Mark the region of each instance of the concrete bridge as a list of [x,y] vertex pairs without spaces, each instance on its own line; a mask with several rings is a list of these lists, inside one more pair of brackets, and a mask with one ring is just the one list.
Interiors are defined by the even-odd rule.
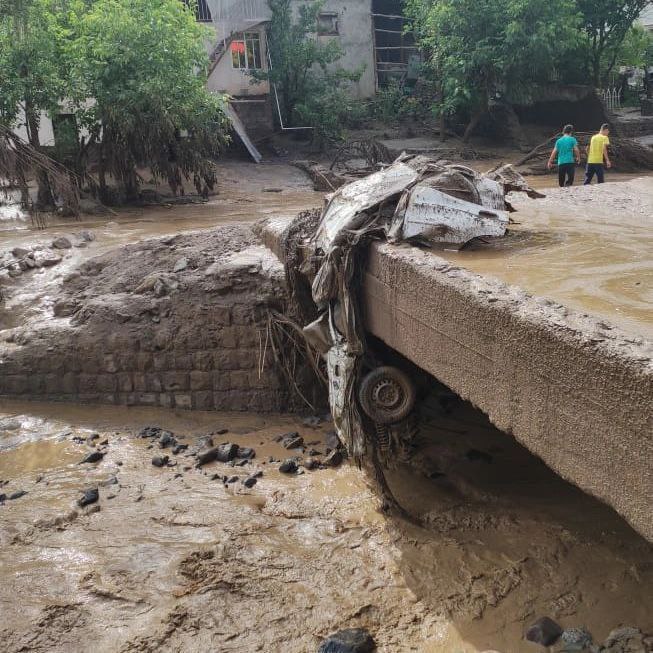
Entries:
[[[562,477],[611,506],[648,540],[653,542],[653,369],[651,344],[605,324],[601,319],[574,312],[554,302],[533,297],[520,289],[460,268],[432,253],[412,247],[374,243],[364,278],[363,295],[366,329],[482,410],[497,427],[514,437]],[[288,219],[270,219],[260,227],[264,243],[280,257],[279,242]]]

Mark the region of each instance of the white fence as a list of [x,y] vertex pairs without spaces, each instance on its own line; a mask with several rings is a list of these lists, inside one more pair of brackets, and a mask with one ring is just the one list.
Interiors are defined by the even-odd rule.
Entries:
[[611,87],[613,88],[598,89],[599,96],[607,108],[610,110],[621,109],[621,98],[619,89],[615,87]]

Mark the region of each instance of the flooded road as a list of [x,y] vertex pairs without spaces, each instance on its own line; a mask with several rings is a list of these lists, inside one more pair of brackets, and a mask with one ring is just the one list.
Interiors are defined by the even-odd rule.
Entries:
[[[9,495],[22,489],[28,494],[0,505],[0,635],[5,651],[86,652],[91,641],[96,652],[135,651],[315,651],[322,636],[344,627],[366,627],[374,636],[381,652],[474,653],[490,649],[511,653],[532,650],[522,639],[527,625],[545,613],[566,626],[586,626],[598,642],[622,622],[652,630],[653,572],[650,547],[613,512],[561,480],[511,438],[495,430],[480,413],[460,401],[444,408],[436,401],[423,405],[419,449],[410,464],[398,464],[388,478],[395,494],[422,526],[383,516],[365,472],[350,464],[289,476],[279,473],[277,461],[302,452],[284,450],[274,438],[294,430],[322,454],[329,422],[310,429],[295,417],[29,404],[0,401],[0,491]],[[160,450],[155,441],[137,437],[140,429],[153,424],[168,429],[192,451],[202,436],[227,430],[213,439],[255,448],[257,456],[242,468],[216,462],[198,470],[194,457]],[[99,487],[99,502],[85,509],[74,505],[83,489]],[[98,464],[79,464],[94,444],[107,453]],[[169,454],[173,467],[153,467],[152,456]],[[240,481],[257,470],[263,474],[250,490]]]
[[653,338],[653,175],[599,186],[543,189],[547,197],[534,201],[516,194],[511,200],[518,212],[511,214],[517,224],[511,226],[509,236],[490,245],[482,245],[459,252],[443,251],[442,256],[472,271],[497,278],[507,283],[521,287],[532,294],[552,299],[578,311],[598,315],[636,335]]

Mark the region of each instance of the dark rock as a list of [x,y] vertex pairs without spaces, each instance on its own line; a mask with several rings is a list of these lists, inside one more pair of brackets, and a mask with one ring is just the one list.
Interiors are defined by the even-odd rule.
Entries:
[[252,474],[251,477],[255,478],[259,478],[263,477],[264,474],[262,470],[258,470],[258,471]]
[[316,449],[311,449],[308,451],[308,455],[311,456],[320,456],[324,455],[323,452],[320,451]]
[[27,491],[23,490],[19,490],[7,496],[7,500],[15,500],[20,498],[26,495]]
[[296,472],[298,468],[296,461],[294,459],[290,458],[281,463],[279,467],[279,471],[286,474],[291,474]]
[[99,443],[99,446],[107,446],[109,442],[109,441],[107,438]]
[[588,650],[592,643],[593,639],[591,634],[582,628],[570,628],[564,630],[561,635],[561,641],[564,645],[563,650],[570,653],[572,652],[582,652]]
[[236,456],[239,448],[238,445],[231,443],[225,443],[217,446],[217,460],[220,462],[228,462],[234,459]]
[[200,467],[204,465],[208,464],[217,460],[217,448],[212,448],[208,450],[197,454],[197,465]]
[[107,501],[108,500],[111,500],[115,498],[116,498],[117,495],[115,494],[110,494],[106,496]]
[[342,630],[330,636],[322,642],[317,653],[372,653],[377,648],[374,640],[367,630],[358,628]]
[[326,456],[323,462],[325,466],[334,467],[338,467],[343,461],[343,452],[339,449],[334,449]]
[[4,493],[0,493],[0,504],[5,503],[3,502],[7,499],[7,495]]
[[562,629],[558,624],[548,617],[543,617],[539,619],[528,628],[525,638],[530,641],[546,647],[551,646],[559,639],[562,633]]
[[230,484],[237,482],[239,478],[238,476],[231,476],[226,482]]
[[153,466],[161,468],[167,465],[169,461],[169,457],[166,455],[162,456],[157,456],[153,457],[151,462]]
[[115,464],[120,467],[123,466],[123,462],[121,461],[116,461],[116,463]]
[[94,440],[99,439],[99,437],[100,437],[98,433],[92,433],[88,435],[86,439],[87,442],[91,442]]
[[249,459],[243,459],[235,463],[235,467],[236,466],[242,467],[249,464]]
[[139,431],[138,437],[143,438],[155,438],[159,437],[164,433],[170,433],[171,436],[173,434],[167,431],[166,431],[159,427],[155,426],[148,426]]
[[91,488],[83,491],[83,494],[81,498],[77,500],[77,504],[80,508],[97,502],[99,498],[99,492],[98,488]]
[[214,441],[212,437],[207,435],[208,436],[203,436],[198,440],[197,445],[198,450],[206,448],[210,448],[214,446]]
[[56,249],[68,249],[72,248],[72,243],[68,238],[64,237],[57,237],[52,243],[52,247]]
[[238,447],[236,458],[251,459],[255,458],[256,453],[254,449],[250,447]]
[[252,488],[257,482],[257,478],[253,476],[249,476],[242,481],[243,485],[247,488]]
[[30,254],[30,250],[20,247],[16,247],[12,249],[12,255],[17,258],[23,258]]
[[188,444],[176,444],[172,450],[172,454],[177,455],[188,448]]
[[283,436],[281,441],[282,445],[285,449],[294,449],[302,447],[304,445],[304,441],[302,437],[297,433],[290,433]]
[[229,432],[229,429],[223,428],[216,431],[214,432],[218,435],[223,435]]
[[316,469],[320,467],[320,461],[317,460],[313,458],[309,457],[304,460],[303,464],[306,469],[311,470]]
[[164,431],[159,438],[159,447],[163,449],[169,447],[169,446],[173,447],[177,445],[177,441],[173,434],[167,431]]
[[103,451],[94,450],[85,457],[79,464],[90,463],[94,463],[100,461],[105,455]]
[[238,445],[230,443],[225,443],[201,453],[197,454],[198,466],[202,466],[214,461],[224,462],[228,462],[234,459],[238,450]]

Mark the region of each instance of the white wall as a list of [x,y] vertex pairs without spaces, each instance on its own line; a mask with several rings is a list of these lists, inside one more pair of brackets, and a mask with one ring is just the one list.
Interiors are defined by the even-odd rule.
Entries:
[[364,63],[365,68],[359,81],[352,84],[352,96],[359,98],[366,98],[374,95],[376,91],[373,22],[372,15],[371,0],[326,0],[322,11],[326,13],[338,13],[339,35],[335,37],[321,36],[320,39],[338,39],[345,53],[337,65],[349,70],[357,70]]
[[[39,127],[39,138],[42,146],[54,146],[55,142],[52,122],[45,112],[41,112]],[[13,131],[21,138],[26,141],[28,140],[27,130],[25,126],[25,118],[24,111],[21,109],[18,116],[16,125]]]
[[[376,90],[375,68],[373,38],[373,23],[371,13],[371,0],[326,0],[322,11],[326,13],[334,13],[338,15],[339,32],[338,36],[319,36],[321,40],[338,39],[345,53],[337,65],[352,71],[357,70],[364,64],[364,69],[359,81],[352,83],[352,97],[363,98],[373,96]],[[209,89],[216,91],[225,91],[233,95],[257,95],[269,92],[267,84],[250,85],[248,76],[241,71],[232,69],[230,54],[226,52],[209,78]],[[225,18],[224,24],[216,26],[218,32],[230,32],[231,28],[238,25],[238,29],[248,22],[239,22],[238,2],[232,2],[236,7],[232,12],[235,18]],[[269,21],[269,8],[265,5],[257,6],[257,15]],[[307,0],[296,0],[294,9],[298,10]],[[219,2],[215,0],[209,3],[214,5],[216,9],[214,17],[218,15]],[[260,31],[264,34],[264,26],[259,26]],[[223,6],[223,11],[226,17],[227,11]],[[230,3],[224,2],[225,7]]]
[[638,21],[648,29],[648,30],[653,31],[653,3],[650,3],[642,12]]

